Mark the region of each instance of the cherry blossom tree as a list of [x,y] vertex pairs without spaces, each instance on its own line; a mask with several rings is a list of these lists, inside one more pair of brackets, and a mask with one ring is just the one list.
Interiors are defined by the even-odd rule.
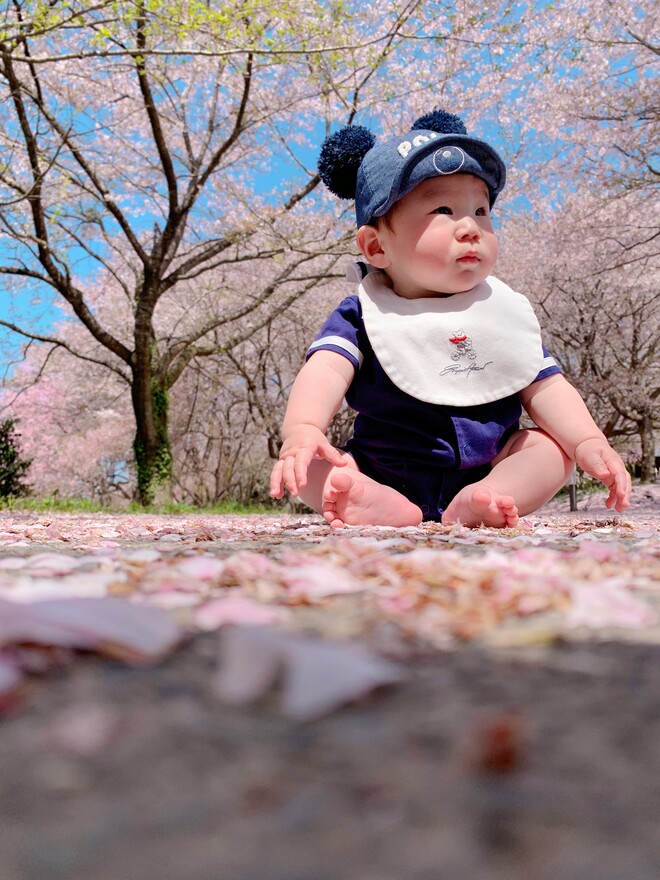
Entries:
[[642,2],[593,0],[578,5],[562,0],[535,5],[520,12],[507,42],[493,46],[495,68],[507,70],[507,90],[499,107],[499,121],[508,140],[507,157],[525,158],[525,162],[515,161],[511,183],[519,192],[559,199],[579,179],[588,179],[594,188],[614,193],[625,190],[656,187],[660,171],[657,79],[660,50],[657,34],[658,15],[656,5],[648,0]]
[[[268,502],[269,458],[278,454],[280,442],[279,430],[289,390],[309,342],[318,329],[328,302],[342,297],[344,284],[338,281],[336,292],[314,291],[301,302],[235,348],[193,361],[171,392],[170,438],[173,460],[173,500],[202,505],[228,500]],[[130,400],[124,380],[97,364],[70,355],[69,348],[84,354],[88,335],[80,323],[69,321],[58,324],[58,336],[68,348],[31,344],[5,387],[3,402],[24,426],[22,444],[32,457],[31,480],[37,496],[86,497],[108,504],[124,497],[135,481],[132,453]]]
[[637,442],[630,453],[640,460],[642,481],[656,480],[655,454],[658,401],[660,392],[660,258],[655,242],[657,231],[653,222],[655,194],[644,188],[627,190],[615,198],[594,194],[584,186],[566,198],[561,209],[535,220],[519,218],[508,225],[500,267],[506,280],[528,293],[537,306],[544,327],[546,343],[559,360],[569,379],[580,389],[607,436],[625,438],[635,435]]
[[[114,498],[125,500],[131,496],[132,474],[130,399],[123,381],[102,366],[72,357],[62,346],[54,348],[31,345],[6,386],[3,397],[20,427],[22,452],[30,459],[29,482],[37,497],[80,497],[103,503],[111,503]],[[83,327],[70,322],[69,332],[75,329],[82,337]]]
[[[270,460],[277,457],[281,443],[280,429],[291,385],[302,364],[306,349],[318,331],[329,308],[351,289],[342,280],[310,294],[235,349],[222,352],[193,364],[173,393],[172,446],[175,460],[174,477],[176,497],[202,504],[233,498],[246,502],[272,503],[269,493]],[[347,440],[353,414],[344,407],[332,424],[331,442],[339,444]]]
[[[504,8],[467,13],[468,3],[441,12],[418,0],[395,0],[384,9],[370,4],[289,0],[252,7],[233,0],[218,4],[132,0],[61,4],[15,0],[7,8],[0,43],[0,115],[4,164],[0,169],[0,227],[9,241],[0,269],[8,295],[60,296],[96,344],[95,352],[83,355],[121,377],[130,391],[135,424],[134,449],[140,498],[147,503],[170,480],[169,401],[170,391],[192,361],[239,344],[325,277],[346,234],[326,215],[325,224],[309,220],[318,179],[307,148],[327,127],[373,113],[377,105],[424,89],[426,102],[442,78],[450,79],[470,62],[456,47],[480,45]],[[122,313],[111,312],[100,298],[92,308],[88,291],[92,283],[116,287],[125,298]],[[163,302],[179,305],[176,330],[162,328]],[[43,337],[24,325],[4,324],[31,339],[58,344],[63,340]],[[214,270],[213,286],[204,280]]]
[[[653,43],[650,5],[590,0],[577,10],[568,0],[532,7],[496,2],[478,9],[464,0],[443,7],[420,0],[398,0],[387,5],[288,1],[247,8],[243,4],[148,0],[55,4],[15,0],[7,9],[0,41],[0,134],[6,164],[0,166],[0,226],[4,239],[2,294],[16,299],[58,296],[66,317],[51,334],[17,321],[0,322],[45,350],[37,369],[15,374],[28,382],[54,381],[52,366],[60,363],[62,400],[71,395],[76,413],[77,386],[88,389],[89,412],[116,412],[124,424],[118,455],[135,460],[139,498],[148,503],[174,476],[175,488],[194,497],[219,497],[248,459],[247,447],[275,450],[281,403],[309,337],[293,349],[294,328],[318,326],[306,305],[338,294],[339,257],[352,249],[352,209],[321,192],[314,165],[319,142],[330,127],[358,121],[385,133],[402,130],[419,114],[439,105],[463,115],[471,133],[488,136],[507,158],[511,175],[498,209],[505,230],[522,209],[555,210],[584,178],[611,195],[649,189],[658,170],[649,156],[658,136],[650,74],[658,53]],[[116,407],[90,388],[90,383],[114,389]],[[134,421],[133,453],[125,449],[129,415]],[[563,254],[546,248],[542,257],[549,266]]]

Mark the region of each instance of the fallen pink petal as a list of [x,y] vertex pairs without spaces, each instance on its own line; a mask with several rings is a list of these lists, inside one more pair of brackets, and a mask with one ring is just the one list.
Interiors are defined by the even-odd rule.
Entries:
[[569,625],[590,627],[594,629],[602,627],[620,626],[635,628],[651,625],[657,623],[658,615],[649,604],[628,591],[624,579],[612,579],[599,583],[584,583],[574,586],[572,593],[572,601],[567,617]]
[[182,635],[172,619],[160,610],[138,605],[119,599],[72,599],[38,601],[31,604],[16,604],[0,599],[0,645],[29,643],[89,650],[97,650],[135,662],[149,661],[160,657],[175,646]]
[[285,622],[290,614],[286,609],[278,608],[270,608],[245,597],[229,595],[212,601],[199,607],[195,614],[195,624],[202,630],[214,630],[228,624],[238,624],[244,626],[262,626]]
[[300,721],[310,721],[365,696],[380,687],[402,682],[405,674],[400,667],[379,657],[358,645],[334,643],[284,632],[235,628],[223,634],[220,666],[216,682],[216,691],[219,697],[233,703],[247,703],[264,696],[274,684],[279,682],[281,690],[280,706],[285,715]]
[[310,561],[296,558],[295,561],[289,558],[287,568],[282,570],[281,576],[282,582],[292,598],[305,598],[311,601],[334,595],[359,592],[367,588],[365,583],[359,580],[348,571],[333,565],[331,561],[318,560]]

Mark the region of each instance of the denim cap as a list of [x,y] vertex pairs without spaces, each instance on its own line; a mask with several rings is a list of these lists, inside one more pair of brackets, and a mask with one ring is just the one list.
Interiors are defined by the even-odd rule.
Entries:
[[365,155],[357,172],[355,203],[357,227],[368,224],[375,218],[385,215],[393,205],[426,179],[458,173],[467,173],[481,178],[488,186],[491,208],[505,184],[506,170],[504,162],[493,148],[483,141],[458,133],[443,134],[427,129],[414,129],[407,134],[373,146]]

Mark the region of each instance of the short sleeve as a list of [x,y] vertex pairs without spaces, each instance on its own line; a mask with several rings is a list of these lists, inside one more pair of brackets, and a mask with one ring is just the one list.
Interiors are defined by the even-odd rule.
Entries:
[[331,314],[326,321],[317,337],[307,351],[306,360],[319,350],[334,351],[346,357],[353,365],[357,372],[364,359],[365,344],[368,345],[361,314],[361,309],[358,297],[354,295],[345,298]]
[[563,372],[554,358],[548,351],[543,344],[543,361],[541,370],[533,381],[537,382],[550,376],[556,374],[560,374]]

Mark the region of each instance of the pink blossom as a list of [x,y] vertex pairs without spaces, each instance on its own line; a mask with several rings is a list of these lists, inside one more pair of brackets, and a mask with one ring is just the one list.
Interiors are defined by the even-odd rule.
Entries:
[[654,624],[657,620],[657,614],[646,602],[630,593],[625,587],[625,582],[620,578],[614,578],[599,583],[585,582],[574,584],[572,588],[572,604],[567,611],[567,621],[570,626],[584,626],[595,629],[605,627],[640,627]]

